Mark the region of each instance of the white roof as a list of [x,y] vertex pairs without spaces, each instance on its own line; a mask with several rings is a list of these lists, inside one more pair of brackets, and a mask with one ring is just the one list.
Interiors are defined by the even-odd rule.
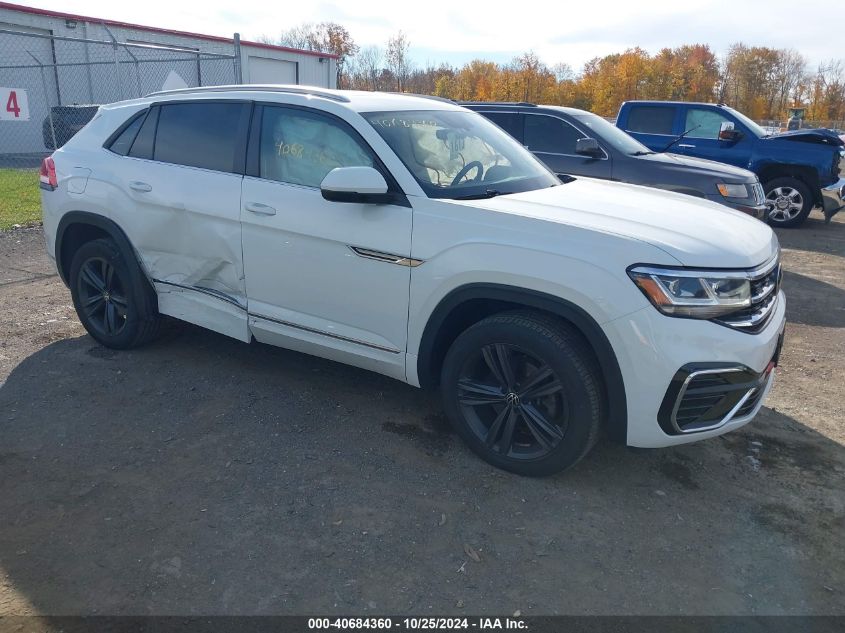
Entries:
[[303,97],[318,99],[325,99],[358,112],[413,110],[461,110],[461,107],[448,100],[435,97],[396,93],[343,90],[337,90],[299,85],[248,85],[213,86],[154,92],[143,99],[145,101],[158,101],[163,99],[187,99],[199,96],[216,97],[225,96],[247,99],[259,99],[274,101],[276,97],[283,95],[297,95]]

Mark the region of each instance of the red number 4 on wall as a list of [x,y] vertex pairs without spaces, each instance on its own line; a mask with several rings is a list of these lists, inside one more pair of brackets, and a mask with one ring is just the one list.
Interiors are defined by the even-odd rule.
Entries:
[[18,104],[16,91],[11,91],[6,105],[6,111],[14,114],[15,118],[18,118],[20,115],[20,108]]

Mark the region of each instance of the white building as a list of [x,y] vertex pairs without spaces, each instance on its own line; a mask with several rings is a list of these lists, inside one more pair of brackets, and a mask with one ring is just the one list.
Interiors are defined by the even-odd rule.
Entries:
[[309,85],[332,88],[336,86],[337,57],[333,55],[223,37],[185,32],[29,7],[0,1],[0,89],[15,89],[26,94],[29,116],[27,121],[11,122],[0,120],[0,155],[43,153],[48,145],[45,119],[50,115],[69,117],[67,113],[57,114],[55,107],[82,104],[102,104],[145,95],[163,89],[241,83],[276,83]]
[[[63,37],[111,41],[113,35],[119,42],[160,45],[207,53],[232,54],[234,45],[233,38],[221,37],[126,23],[106,19],[45,10],[8,3],[0,1],[0,29]],[[247,83],[280,83],[309,85],[332,88],[336,87],[336,56],[333,55],[241,40],[241,52],[242,82]],[[37,47],[44,58],[61,63],[61,41],[45,39]],[[13,36],[0,32],[0,66],[4,65],[2,60],[17,47],[7,39]],[[89,59],[94,51],[88,50]],[[97,45],[89,45],[89,49],[94,49]]]

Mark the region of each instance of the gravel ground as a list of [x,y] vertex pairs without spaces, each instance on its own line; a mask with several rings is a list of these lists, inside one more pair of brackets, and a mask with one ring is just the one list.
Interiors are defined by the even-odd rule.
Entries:
[[845,381],[845,217],[827,227],[814,217],[800,230],[782,232],[789,325],[777,383],[758,419],[744,429],[720,438],[673,449],[637,451],[604,442],[571,472],[543,480],[524,479],[494,469],[475,458],[447,428],[436,397],[374,374],[279,349],[242,343],[175,322],[154,345],[122,354],[99,347],[77,323],[68,292],[49,266],[40,229],[17,230],[0,234],[0,614],[258,614],[349,613],[696,614],[845,614],[845,433],[842,391]]

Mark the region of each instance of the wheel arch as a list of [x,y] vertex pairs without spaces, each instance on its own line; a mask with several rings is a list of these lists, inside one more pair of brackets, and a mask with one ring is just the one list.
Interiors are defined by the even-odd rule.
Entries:
[[776,178],[780,178],[784,177],[797,179],[809,187],[812,195],[814,204],[822,204],[820,188],[821,188],[818,174],[814,168],[802,165],[796,165],[781,163],[769,163],[761,166],[756,170],[761,183],[765,186],[766,183]]
[[529,308],[552,314],[564,320],[576,329],[591,347],[601,370],[608,410],[608,435],[614,441],[625,443],[627,438],[627,403],[623,379],[616,355],[605,333],[592,316],[579,306],[567,300],[541,292],[512,286],[486,283],[466,284],[453,290],[443,298],[431,314],[424,328],[418,351],[417,374],[421,387],[430,389],[438,385],[441,366],[447,351],[458,335],[471,325],[492,314],[512,309]]
[[135,251],[125,233],[114,221],[101,215],[84,211],[72,211],[65,214],[61,219],[57,227],[55,247],[57,269],[62,280],[67,286],[69,282],[68,277],[73,256],[77,249],[85,243],[100,238],[110,238],[116,243],[120,250],[130,256],[135,257]]

